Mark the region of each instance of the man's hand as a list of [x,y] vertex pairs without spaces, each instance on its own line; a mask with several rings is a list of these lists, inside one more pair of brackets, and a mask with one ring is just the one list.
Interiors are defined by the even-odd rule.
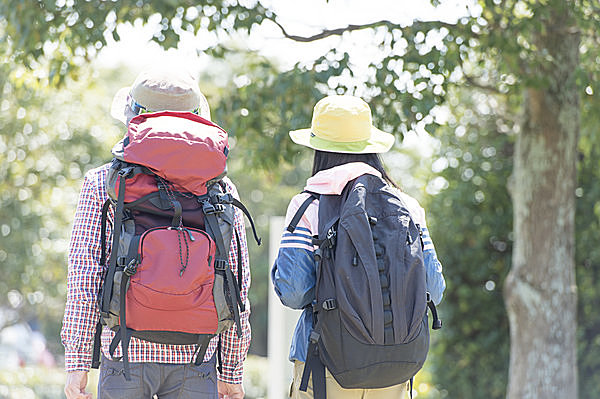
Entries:
[[66,395],[67,399],[92,399],[92,394],[85,391],[87,383],[88,377],[88,371],[73,371],[67,373],[67,377],[64,391]]
[[244,390],[242,384],[230,384],[223,382],[219,380],[218,383],[218,387],[219,399],[244,399]]

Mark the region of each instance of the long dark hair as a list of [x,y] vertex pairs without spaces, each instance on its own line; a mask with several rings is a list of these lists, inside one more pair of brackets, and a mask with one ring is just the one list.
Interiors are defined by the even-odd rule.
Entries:
[[356,153],[346,153],[328,152],[317,150],[315,150],[313,162],[312,176],[321,171],[345,164],[355,162],[360,162],[368,164],[381,173],[384,180],[396,188],[400,188],[393,180],[386,171],[380,155],[375,153],[360,154]]

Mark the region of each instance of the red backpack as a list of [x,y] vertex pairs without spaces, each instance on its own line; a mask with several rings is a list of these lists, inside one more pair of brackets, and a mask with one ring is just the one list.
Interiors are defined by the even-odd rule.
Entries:
[[[165,111],[140,115],[130,121],[126,137],[113,150],[114,158],[107,175],[106,188],[109,198],[103,206],[101,236],[102,248],[101,263],[106,269],[98,300],[101,316],[96,332],[92,367],[98,368],[102,324],[117,332],[110,346],[111,357],[121,342],[125,377],[129,380],[128,347],[131,336],[152,342],[181,345],[198,344],[195,364],[201,363],[211,338],[236,324],[238,337],[241,333],[239,312],[245,310],[241,298],[241,256],[239,238],[234,228],[234,206],[240,209],[249,217],[255,238],[260,245],[251,217],[243,204],[233,197],[222,179],[225,175],[228,150],[227,133],[217,125],[193,113]],[[114,209],[112,249],[107,263],[106,229],[109,207]],[[229,266],[229,249],[234,235],[237,242],[237,280]]]

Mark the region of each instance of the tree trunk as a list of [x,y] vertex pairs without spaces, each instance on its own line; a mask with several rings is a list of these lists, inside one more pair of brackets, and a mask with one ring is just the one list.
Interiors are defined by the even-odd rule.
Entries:
[[574,227],[577,144],[579,125],[579,103],[575,75],[579,62],[579,36],[571,26],[572,20],[567,4],[565,8],[556,4],[553,11],[540,20],[544,31],[531,40],[541,49],[547,49],[548,60],[536,68],[536,73],[547,78],[548,82],[541,87],[526,89],[525,98],[524,126],[517,140],[511,192],[514,210],[514,239],[512,267],[505,284],[505,296],[510,325],[511,340],[508,399],[532,399],[577,398],[576,316],[576,300]]

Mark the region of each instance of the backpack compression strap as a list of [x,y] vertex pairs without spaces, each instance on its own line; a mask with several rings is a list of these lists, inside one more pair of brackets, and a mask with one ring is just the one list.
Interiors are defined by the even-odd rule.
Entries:
[[311,194],[300,206],[292,219],[286,229],[291,233],[294,232],[300,220],[308,207],[315,199],[319,199],[321,197],[317,194],[312,192],[306,191],[302,191]]
[[325,367],[319,356],[318,342],[320,337],[319,333],[313,330],[310,335],[310,342],[307,351],[307,356],[299,388],[300,391],[307,391],[309,378],[312,373],[313,391],[314,399],[326,399],[326,388]]
[[[322,303],[314,303],[310,305],[313,311],[313,330],[310,334],[305,366],[302,375],[299,390],[306,392],[308,387],[308,382],[312,373],[313,389],[314,399],[326,399],[326,389],[325,366],[320,358],[319,347],[321,324],[319,321],[318,314],[320,309],[331,310],[336,307],[326,307],[326,301]],[[318,246],[314,253],[317,272],[317,287],[319,278],[323,256],[330,258],[334,255],[333,250],[336,240],[336,228],[338,221],[336,220],[325,233],[325,237],[320,236],[313,237],[312,244]],[[293,232],[306,209],[314,199],[319,198],[318,194],[310,192],[311,196],[306,199],[294,216],[287,230]]]
[[112,293],[112,283],[116,269],[117,257],[118,252],[117,249],[119,244],[123,215],[125,191],[125,180],[132,170],[129,167],[118,171],[119,185],[119,190],[117,198],[117,202],[115,212],[115,220],[113,228],[113,242],[112,246],[113,250],[110,256],[108,269],[106,274],[101,303],[101,309],[102,314],[108,317],[109,306]]
[[[103,267],[106,261],[106,229],[107,225],[108,209],[110,208],[111,202],[108,198],[103,205],[102,209],[101,220],[101,252],[100,265]],[[95,331],[93,347],[92,360],[91,368],[98,369],[100,364],[100,350],[101,342],[102,324],[100,319],[96,325]],[[101,301],[99,296],[98,300],[100,308]]]
[[239,294],[237,299],[240,306],[241,311],[244,312],[245,310],[245,306],[241,299],[242,281],[243,277],[242,268],[242,264],[241,241],[238,232],[233,228],[236,240],[237,248],[237,278],[238,288],[239,290],[235,293]]
[[[111,255],[109,260],[109,264],[105,280],[101,305],[101,313],[108,315],[110,300],[112,293],[112,283],[116,269],[117,263],[117,249],[119,244],[123,215],[125,191],[125,180],[132,174],[132,168],[125,168],[118,171],[119,185],[119,189],[115,213],[115,219],[113,231],[113,241]],[[120,298],[120,328],[113,342],[121,341],[124,367],[124,373],[126,380],[130,380],[129,364],[128,357],[128,349],[131,333],[126,326],[125,303],[126,292],[129,278],[133,273],[127,272],[130,266],[136,267],[138,265],[127,265],[122,276]]]
[[[108,317],[110,301],[112,294],[112,283],[116,269],[117,255],[118,250],[113,250],[111,254],[109,261],[108,269],[104,281],[103,288],[98,298],[100,311],[102,316]],[[118,172],[119,180],[119,189],[115,214],[115,219],[113,231],[113,243],[112,248],[117,248],[120,237],[120,227],[122,223],[125,191],[125,182],[126,176],[130,173],[131,169],[124,169]],[[100,262],[103,267],[106,260],[106,231],[108,212],[111,203],[108,199],[102,207],[101,226],[101,256]],[[101,321],[97,322],[94,338],[94,344],[92,356],[92,368],[98,368],[100,363],[100,353],[102,326]]]
[[[204,200],[203,209],[207,226],[211,230],[216,246],[216,251],[214,264],[215,272],[223,273],[225,279],[229,289],[229,295],[226,295],[226,300],[228,304],[233,311],[234,319],[237,329],[237,335],[241,338],[241,323],[238,305],[243,309],[243,304],[237,299],[242,296],[239,292],[239,288],[234,281],[235,278],[229,266],[228,257],[229,251],[225,247],[223,238],[217,217],[218,208],[213,205],[209,200]],[[238,264],[238,269],[242,266]]]
[[[308,381],[312,373],[313,389],[314,399],[326,399],[326,389],[325,366],[321,360],[319,353],[320,327],[318,316],[319,307],[318,304],[311,304],[313,312],[313,330],[310,334],[305,365],[302,375],[299,390],[306,392],[308,387]],[[327,233],[327,238],[321,240],[317,239],[313,239],[313,243],[319,246],[315,252],[315,260],[317,263],[317,274],[319,273],[320,267],[320,263],[322,259],[322,249],[333,247],[333,241],[336,237],[329,237],[330,233],[333,230],[330,228]],[[302,205],[309,204],[314,198],[310,197]]]

